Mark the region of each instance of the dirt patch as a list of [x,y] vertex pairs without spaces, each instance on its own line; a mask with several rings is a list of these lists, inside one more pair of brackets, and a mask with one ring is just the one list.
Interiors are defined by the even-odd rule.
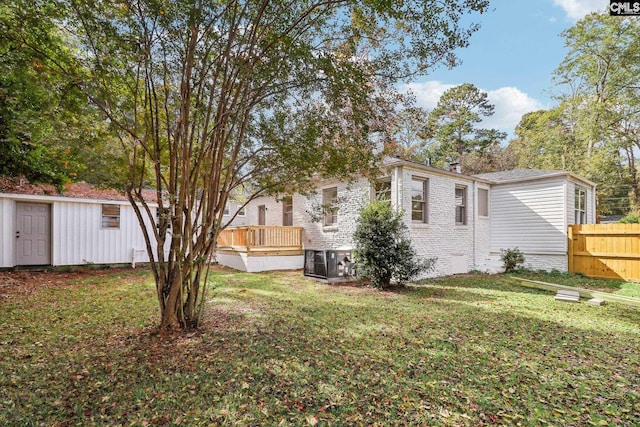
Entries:
[[101,278],[115,274],[127,277],[130,280],[144,280],[145,276],[142,269],[118,268],[111,268],[100,270],[84,270],[68,272],[50,271],[0,271],[0,295],[15,294],[29,294],[43,288],[73,286],[77,286],[92,281],[100,281]]

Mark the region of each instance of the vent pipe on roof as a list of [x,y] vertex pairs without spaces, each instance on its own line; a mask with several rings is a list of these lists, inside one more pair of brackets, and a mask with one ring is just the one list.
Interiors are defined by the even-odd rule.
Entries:
[[462,173],[461,166],[458,162],[454,162],[449,164],[449,171],[452,172],[460,174]]

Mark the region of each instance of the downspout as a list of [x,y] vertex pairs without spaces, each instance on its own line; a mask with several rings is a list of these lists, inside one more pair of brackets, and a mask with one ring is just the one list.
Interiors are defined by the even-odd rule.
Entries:
[[591,193],[590,197],[591,201],[591,213],[592,223],[595,224],[599,222],[598,220],[597,209],[597,195],[596,193],[597,189],[597,185],[592,185],[591,188]]
[[[567,267],[568,265],[568,251],[569,245],[568,240],[569,214],[568,210],[570,209],[569,200],[569,185],[568,187],[569,180],[565,178],[564,180],[563,187],[564,204],[563,215],[564,222],[563,227],[563,233],[565,237],[564,244],[564,252],[567,256]],[[575,181],[573,187],[574,195],[575,193]],[[574,196],[574,204],[575,202],[575,195]]]
[[401,185],[400,180],[403,174],[402,173],[403,169],[402,166],[397,166],[394,170],[394,176],[393,178],[395,194],[394,200],[395,206],[396,211],[399,211],[403,209],[402,202],[402,195],[400,189]]
[[473,223],[472,227],[473,245],[473,257],[472,255],[473,267],[474,269],[478,269],[478,266],[476,262],[477,258],[477,224],[476,224],[478,217],[477,194],[477,182],[474,178],[472,189],[473,187]]

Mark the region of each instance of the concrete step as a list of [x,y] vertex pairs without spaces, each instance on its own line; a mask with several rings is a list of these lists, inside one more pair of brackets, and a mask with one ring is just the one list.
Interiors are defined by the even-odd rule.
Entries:
[[579,292],[575,291],[568,290],[564,290],[560,289],[562,290],[558,290],[556,296],[553,298],[558,301],[575,302],[579,302],[580,298],[580,296]]

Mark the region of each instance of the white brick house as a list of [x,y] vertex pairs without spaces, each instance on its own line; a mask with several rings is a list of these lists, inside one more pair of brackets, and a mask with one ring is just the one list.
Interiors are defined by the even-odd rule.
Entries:
[[[536,269],[567,269],[567,228],[572,223],[595,223],[595,184],[567,171],[516,170],[469,176],[399,159],[389,159],[386,163],[386,174],[374,182],[364,179],[349,183],[334,181],[319,182],[315,193],[307,196],[298,194],[279,198],[265,197],[254,200],[235,216],[232,226],[244,227],[243,233],[228,233],[227,249],[218,250],[218,261],[223,264],[250,271],[303,268],[302,249],[339,249],[352,247],[352,237],[360,211],[377,193],[384,193],[394,207],[403,210],[414,246],[423,257],[438,258],[433,275],[464,273],[471,270],[496,271],[501,269],[500,250],[517,247],[524,253],[527,265]],[[64,195],[47,195],[40,189],[26,185],[5,183],[0,188],[0,269],[28,265],[54,265],[109,264],[148,261],[143,238],[129,202],[114,191],[100,190],[84,184],[72,184]],[[241,201],[231,201],[225,218],[228,222],[243,205]],[[336,199],[337,211],[322,215],[321,205]],[[264,229],[249,227],[258,224],[275,227]]]
[[[389,159],[386,163],[387,174],[373,183],[363,178],[351,183],[335,181],[319,182],[315,193],[307,196],[296,194],[282,198],[264,197],[252,201],[247,207],[247,223],[271,226],[302,226],[302,246],[306,249],[336,249],[352,247],[352,237],[360,210],[380,192],[385,193],[394,207],[403,210],[414,246],[422,257],[438,258],[432,275],[438,276],[468,272],[472,269],[495,272],[501,269],[500,250],[517,247],[524,252],[528,266],[538,269],[567,269],[566,242],[567,226],[576,222],[595,223],[595,184],[566,171],[517,170],[476,176],[469,176],[400,159]],[[337,211],[320,216],[321,206],[336,200]],[[278,269],[277,262],[272,261],[271,268]],[[302,258],[296,265],[302,268]]]

